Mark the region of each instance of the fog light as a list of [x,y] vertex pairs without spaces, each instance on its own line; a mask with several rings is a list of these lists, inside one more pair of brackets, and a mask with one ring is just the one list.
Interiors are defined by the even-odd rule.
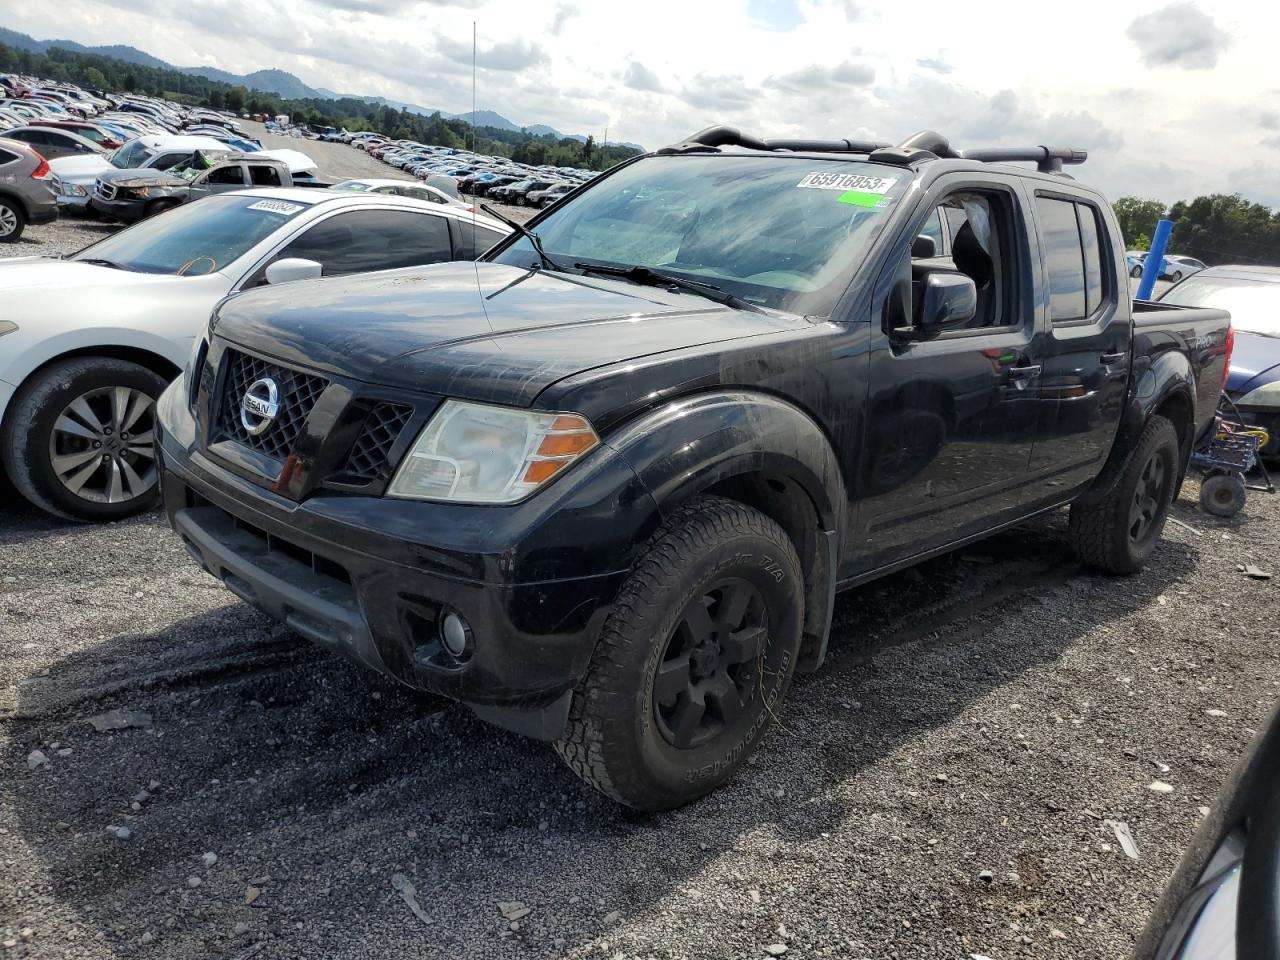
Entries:
[[460,658],[466,653],[471,631],[463,618],[455,612],[449,611],[442,618],[440,628],[440,639],[446,651],[455,658]]

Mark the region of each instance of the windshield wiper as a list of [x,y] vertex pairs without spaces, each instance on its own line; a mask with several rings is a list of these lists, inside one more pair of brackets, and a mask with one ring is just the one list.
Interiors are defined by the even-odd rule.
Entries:
[[720,288],[713,284],[674,276],[639,265],[628,267],[609,266],[578,262],[573,265],[586,273],[596,273],[624,278],[643,285],[675,287],[699,294],[710,300],[739,309],[760,313],[766,312],[760,307]]
[[83,258],[75,262],[92,264],[119,270],[128,271],[132,269],[116,262],[107,259],[97,258]]
[[528,239],[544,268],[556,271],[564,272],[565,268],[552,259],[545,251],[540,240],[534,232],[528,229],[525,225],[498,212],[487,204],[479,204],[482,210],[504,223],[510,226],[523,236]]

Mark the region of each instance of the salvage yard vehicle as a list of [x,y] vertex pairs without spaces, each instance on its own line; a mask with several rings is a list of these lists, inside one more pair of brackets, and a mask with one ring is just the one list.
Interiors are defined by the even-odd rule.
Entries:
[[[27,224],[39,224],[51,222],[57,218],[56,198],[53,192],[50,166],[41,155],[22,142],[0,138],[0,243],[15,242],[20,239]],[[4,318],[0,318],[0,330],[3,329]]]
[[1280,268],[1248,265],[1226,265],[1206,268],[1168,290],[1160,297],[1161,303],[1224,309],[1232,313],[1235,345],[1225,390],[1245,421],[1265,428],[1270,437],[1260,453],[1269,461],[1280,460]]
[[53,160],[71,156],[97,156],[108,152],[103,146],[73,131],[32,124],[7,130],[0,131],[0,137],[21,141],[37,151],[48,160]]
[[59,207],[71,211],[83,212],[89,209],[90,199],[98,177],[113,170],[135,170],[144,169],[163,170],[191,163],[197,151],[210,155],[230,150],[223,143],[210,137],[164,135],[139,137],[106,155],[64,157],[50,163],[54,175]]
[[290,187],[294,185],[286,162],[257,154],[221,153],[210,155],[197,151],[190,163],[173,167],[168,170],[114,170],[98,177],[90,201],[92,210],[105,219],[132,222],[160,213],[179,205],[208,196],[253,187]]
[[[1226,312],[1130,302],[1118,225],[1105,198],[1060,172],[1084,152],[1041,148],[956,151],[938,133],[920,133],[899,146],[860,141],[763,141],[715,126],[683,143],[619,164],[491,249],[477,262],[254,291],[222,303],[158,410],[159,460],[169,521],[196,562],[239,596],[304,636],[414,687],[456,699],[499,726],[551,741],[576,775],[624,805],[651,811],[689,802],[729,780],[779,714],[793,674],[824,662],[835,594],[1049,511],[1070,506],[1069,537],[1085,562],[1116,575],[1140,570],[1155,548],[1197,437],[1211,426],[1231,347]],[[947,256],[925,231],[948,225]]]
[[208,197],[120,231],[67,258],[27,257],[0,261],[0,463],[16,489],[35,505],[62,517],[91,521],[120,519],[154,505],[157,495],[152,426],[155,399],[180,370],[216,302],[253,286],[475,257],[477,235],[502,237],[507,227],[441,206],[399,197],[308,189],[259,189]]
[[332,189],[391,194],[409,197],[429,202],[455,206],[469,212],[474,209],[472,205],[463,202],[454,195],[436,187],[411,181],[373,178],[343,180],[333,185]]

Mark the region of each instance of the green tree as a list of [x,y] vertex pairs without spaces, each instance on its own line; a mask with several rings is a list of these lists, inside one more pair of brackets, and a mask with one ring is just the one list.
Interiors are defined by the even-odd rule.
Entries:
[[85,81],[92,87],[100,90],[104,90],[108,88],[108,82],[106,77],[101,70],[96,67],[90,66],[85,70]]
[[225,91],[225,102],[228,110],[237,113],[242,111],[248,96],[247,90],[242,86],[233,86]]
[[1126,196],[1119,199],[1112,205],[1126,245],[1132,249],[1149,249],[1150,239],[1143,245],[1139,243],[1140,238],[1153,235],[1157,222],[1166,214],[1163,202],[1156,200],[1147,200]]
[[214,109],[220,109],[223,105],[224,99],[223,92],[219,89],[214,89],[208,92],[207,100],[208,106]]
[[131,71],[125,74],[122,81],[122,85],[125,91],[132,93],[137,89],[138,83],[137,79],[134,73]]

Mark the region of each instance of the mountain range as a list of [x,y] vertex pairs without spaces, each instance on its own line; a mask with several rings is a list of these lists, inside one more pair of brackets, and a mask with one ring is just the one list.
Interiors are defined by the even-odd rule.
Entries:
[[[89,46],[70,40],[37,40],[26,34],[0,27],[0,44],[41,54],[54,47],[78,53],[105,56],[148,67],[167,69],[274,94],[287,99],[352,99],[381,104],[428,116],[438,112],[446,119],[463,119],[477,126],[488,126],[511,131],[525,130],[535,136],[551,135],[585,142],[586,136],[579,134],[563,134],[549,125],[538,123],[522,126],[491,110],[455,113],[381,97],[337,92],[324,88],[313,88],[291,73],[277,69],[265,69],[242,75],[206,66],[182,67],[176,66],[129,45],[111,45]],[[637,144],[623,143],[619,145],[641,150],[645,149]]]

